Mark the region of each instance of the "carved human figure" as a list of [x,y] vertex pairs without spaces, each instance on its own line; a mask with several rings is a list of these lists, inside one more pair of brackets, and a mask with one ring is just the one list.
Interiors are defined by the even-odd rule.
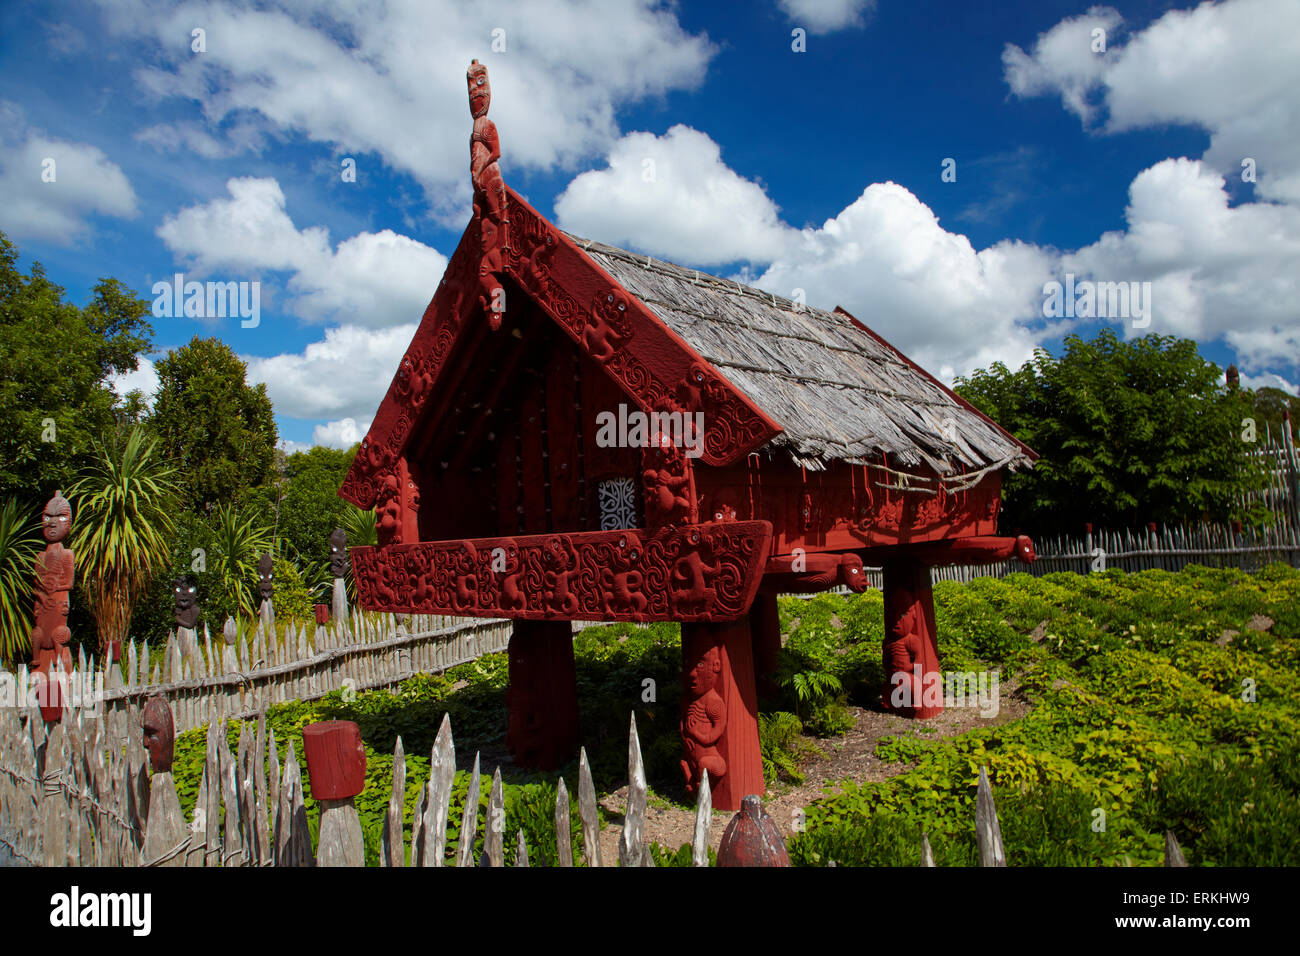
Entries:
[[337,528],[332,531],[329,539],[330,551],[330,570],[333,578],[345,578],[348,564],[348,557],[346,533],[342,528]]
[[63,659],[65,671],[72,671],[72,660],[68,645],[71,636],[67,623],[70,592],[73,586],[75,573],[75,554],[61,544],[70,532],[72,516],[70,505],[59,490],[45,506],[42,518],[42,534],[48,545],[35,559],[35,607],[34,624],[31,635],[32,667],[47,672],[51,670],[56,659]]
[[699,783],[701,771],[708,771],[711,783],[715,785],[727,772],[727,765],[716,746],[726,729],[726,703],[716,689],[722,669],[721,651],[717,646],[710,646],[686,673],[686,701],[680,727],[685,753],[681,763],[688,792],[694,792]]
[[647,466],[642,475],[647,515],[647,523],[651,525],[663,525],[690,520],[691,503],[690,494],[690,476],[685,457],[678,448],[668,445],[647,449],[645,456]]
[[487,116],[491,101],[491,91],[487,67],[473,59],[467,73],[469,104],[474,123],[470,140],[471,170],[474,194],[474,211],[480,226],[482,256],[479,268],[479,301],[494,331],[500,327],[501,311],[492,309],[497,297],[496,290],[502,288],[500,276],[504,262],[504,250],[509,247],[506,189],[498,163],[501,154],[499,136],[495,125]]
[[883,696],[888,708],[908,715],[924,705],[923,684],[915,669],[922,660],[924,639],[919,632],[918,621],[919,608],[914,605],[904,611],[886,636],[883,652],[886,686]]
[[144,745],[149,754],[151,768],[154,773],[169,772],[173,765],[175,731],[173,717],[170,707],[162,696],[154,695],[147,699],[143,712],[142,723]]
[[199,608],[197,602],[197,591],[195,582],[189,576],[177,576],[173,582],[174,620],[178,627],[187,628],[192,630],[196,628],[199,614]]

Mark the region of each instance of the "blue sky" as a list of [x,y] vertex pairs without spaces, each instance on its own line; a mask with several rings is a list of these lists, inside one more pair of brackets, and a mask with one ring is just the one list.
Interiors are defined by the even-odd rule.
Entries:
[[[38,259],[78,303],[101,275],[117,277],[151,300],[153,284],[182,271],[189,280],[260,282],[261,321],[155,317],[157,352],[204,335],[219,335],[248,362],[251,379],[267,383],[287,447],[348,444],[363,434],[469,215],[468,114],[463,71],[474,56],[490,66],[504,177],[542,212],[570,231],[753,283],[828,308],[841,304],[945,380],[998,360],[1014,366],[1075,330],[1089,336],[1107,320],[1129,336],[1151,332],[1196,338],[1207,358],[1241,366],[1247,384],[1277,384],[1295,393],[1300,368],[1300,7],[1294,0],[1229,0],[1219,3],[924,2],[920,0],[764,0],[744,4],[391,2],[387,4],[134,2],[6,3],[0,16],[0,226],[19,246],[24,267]],[[1151,283],[1146,317],[1044,317],[1044,285],[1071,274],[1081,281]],[[153,387],[149,362],[120,387]],[[344,159],[356,161],[356,182],[342,178]],[[55,181],[42,181],[45,159],[55,160]]]

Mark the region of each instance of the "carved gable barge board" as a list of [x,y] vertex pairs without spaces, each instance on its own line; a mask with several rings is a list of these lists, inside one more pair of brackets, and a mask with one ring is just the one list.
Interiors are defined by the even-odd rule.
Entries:
[[[703,411],[705,415],[705,447],[701,460],[710,465],[725,465],[758,448],[782,429],[568,238],[507,187],[514,241],[505,270],[573,340],[603,367],[642,411]],[[443,393],[446,361],[468,326],[486,324],[486,317],[472,315],[478,233],[471,222],[448,265],[444,279],[426,311],[340,491],[342,497],[365,509],[375,506],[383,476],[394,470],[436,384]]]
[[[771,540],[771,523],[754,521],[664,529],[654,533],[634,530],[485,538],[446,542],[426,542],[351,549],[354,571],[362,606],[406,613],[447,614],[541,620],[600,619],[610,621],[731,621],[746,615],[760,583]],[[493,571],[493,552],[497,547],[518,555],[508,574]],[[508,578],[515,578],[516,587],[504,587]]]

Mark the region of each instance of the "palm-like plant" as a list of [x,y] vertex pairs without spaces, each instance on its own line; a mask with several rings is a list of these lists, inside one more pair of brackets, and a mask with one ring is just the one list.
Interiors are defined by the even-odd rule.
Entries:
[[376,515],[374,510],[363,510],[353,505],[348,504],[343,514],[340,525],[346,533],[349,547],[358,546],[373,546],[378,544],[376,521]]
[[34,574],[34,559],[41,546],[40,524],[30,515],[25,513],[17,500],[10,499],[0,506],[0,659],[13,659],[30,647],[30,633],[32,621]]
[[210,600],[210,606],[223,607],[229,604],[243,614],[254,615],[256,608],[252,584],[256,577],[256,565],[261,555],[270,551],[273,540],[272,529],[259,521],[256,515],[243,516],[238,508],[230,503],[217,508],[212,517],[213,545],[214,554],[208,556],[209,569],[215,574],[211,587],[222,591],[225,599]]
[[154,576],[168,566],[178,491],[175,464],[162,456],[157,440],[150,437],[138,424],[104,444],[96,444],[92,462],[70,490],[75,515],[70,545],[76,553],[79,575],[84,584],[87,602],[97,624],[101,645],[126,639],[135,602],[145,594]]

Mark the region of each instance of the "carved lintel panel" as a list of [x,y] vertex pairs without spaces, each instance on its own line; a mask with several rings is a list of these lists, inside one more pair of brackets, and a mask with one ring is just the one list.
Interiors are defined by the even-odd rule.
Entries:
[[771,525],[762,521],[703,526],[691,525],[657,531],[625,530],[418,543],[352,548],[353,569],[362,607],[406,613],[428,613],[519,618],[524,620],[729,621],[745,616],[757,590],[770,544]]

